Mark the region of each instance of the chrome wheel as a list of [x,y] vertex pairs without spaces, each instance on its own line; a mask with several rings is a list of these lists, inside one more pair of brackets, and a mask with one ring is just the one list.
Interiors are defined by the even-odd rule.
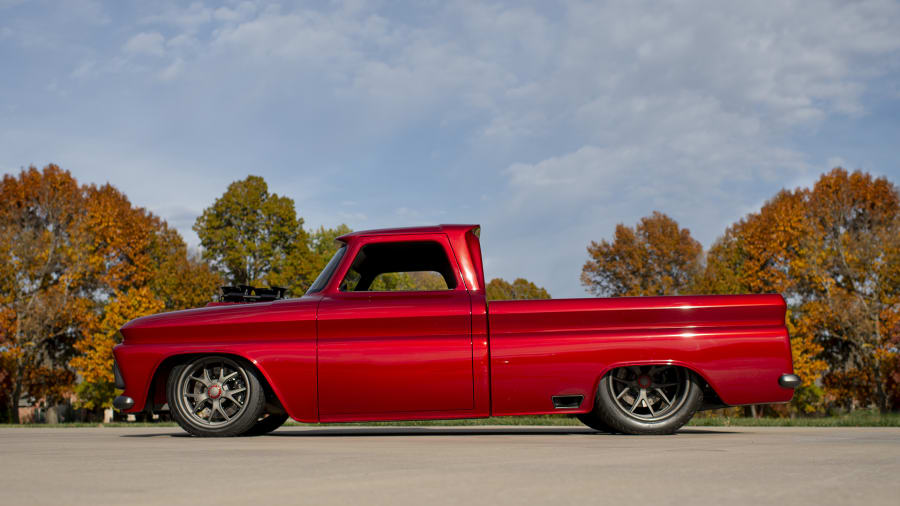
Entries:
[[628,417],[644,422],[659,422],[677,413],[689,395],[693,384],[684,368],[672,366],[657,366],[635,366],[619,368],[610,373],[606,386],[616,408]]
[[182,371],[177,384],[177,399],[190,422],[204,427],[219,428],[227,426],[239,419],[241,414],[246,410],[250,397],[250,381],[245,370],[232,360],[225,358],[212,358],[194,362]]

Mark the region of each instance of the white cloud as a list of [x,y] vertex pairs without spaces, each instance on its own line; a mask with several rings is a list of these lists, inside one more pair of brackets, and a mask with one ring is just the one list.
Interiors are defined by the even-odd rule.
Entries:
[[179,3],[169,4],[165,4],[158,12],[144,17],[141,21],[144,24],[158,24],[175,26],[192,32],[212,21],[214,9],[205,6],[203,2],[193,2],[186,7],[182,7]]
[[[577,277],[587,241],[608,236],[617,221],[631,224],[656,208],[672,215],[708,245],[729,223],[785,185],[810,179],[829,155],[859,156],[840,146],[816,153],[808,139],[835,122],[861,122],[878,111],[878,100],[896,101],[900,54],[900,2],[888,0],[725,3],[711,0],[663,3],[642,0],[614,3],[571,0],[563,3],[462,1],[403,4],[373,2],[210,2],[141,4],[135,17],[120,24],[143,29],[120,48],[80,47],[64,62],[84,62],[71,73],[74,79],[107,72],[119,88],[103,95],[142,120],[121,129],[122,135],[168,151],[173,163],[201,150],[210,160],[194,155],[197,170],[217,171],[220,163],[239,174],[262,167],[301,166],[290,187],[298,204],[306,198],[307,179],[316,177],[323,209],[304,209],[311,222],[334,226],[336,218],[365,226],[418,223],[442,218],[432,207],[453,208],[452,222],[471,217],[484,223],[489,268],[506,277],[525,275],[550,288],[553,295],[578,295]],[[28,34],[58,34],[11,22],[2,29],[13,38]],[[471,211],[445,196],[453,191],[470,192],[477,185]],[[333,212],[349,195],[359,206]],[[53,37],[31,44],[46,48],[61,46]],[[98,128],[95,138],[112,137]],[[117,124],[109,118],[91,124]]]
[[168,66],[160,72],[159,76],[161,80],[166,81],[170,81],[176,78],[181,72],[184,65],[183,60],[178,58]]
[[123,51],[129,54],[136,55],[143,55],[160,56],[164,55],[165,51],[164,47],[165,43],[165,39],[162,34],[155,32],[142,32],[133,36],[127,41],[123,47]]

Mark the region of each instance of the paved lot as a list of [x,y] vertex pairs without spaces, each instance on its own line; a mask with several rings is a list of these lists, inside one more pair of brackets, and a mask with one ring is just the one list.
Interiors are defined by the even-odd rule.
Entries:
[[285,504],[484,504],[638,504],[651,501],[656,504],[774,504],[900,504],[900,428],[689,428],[674,436],[652,437],[611,436],[571,427],[493,427],[366,428],[362,427],[312,428],[286,427],[267,437],[218,440],[190,438],[174,428],[0,429],[0,503],[5,505],[46,504],[158,504],[187,505],[250,504],[254,505]]

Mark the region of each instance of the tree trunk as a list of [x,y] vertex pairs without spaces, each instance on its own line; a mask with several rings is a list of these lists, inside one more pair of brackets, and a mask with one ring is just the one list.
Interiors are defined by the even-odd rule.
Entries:
[[9,397],[9,407],[10,423],[16,424],[20,424],[19,411],[18,406],[21,394],[21,386],[18,384],[16,384],[13,389]]
[[885,414],[890,411],[889,401],[887,393],[884,387],[885,378],[882,377],[880,361],[876,359],[874,367],[876,395],[876,402],[880,413]]

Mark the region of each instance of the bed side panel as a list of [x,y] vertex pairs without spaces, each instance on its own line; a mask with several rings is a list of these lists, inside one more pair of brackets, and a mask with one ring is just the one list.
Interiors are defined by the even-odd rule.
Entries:
[[784,302],[780,295],[750,295],[746,296],[650,297],[603,299],[569,299],[491,302],[489,306],[493,415],[504,415],[560,412],[552,406],[551,397],[557,395],[584,395],[585,401],[577,412],[589,411],[599,378],[609,369],[628,364],[672,363],[691,368],[705,378],[725,402],[731,405],[790,401],[793,392],[778,385],[779,375],[792,372],[789,340],[784,323]]

